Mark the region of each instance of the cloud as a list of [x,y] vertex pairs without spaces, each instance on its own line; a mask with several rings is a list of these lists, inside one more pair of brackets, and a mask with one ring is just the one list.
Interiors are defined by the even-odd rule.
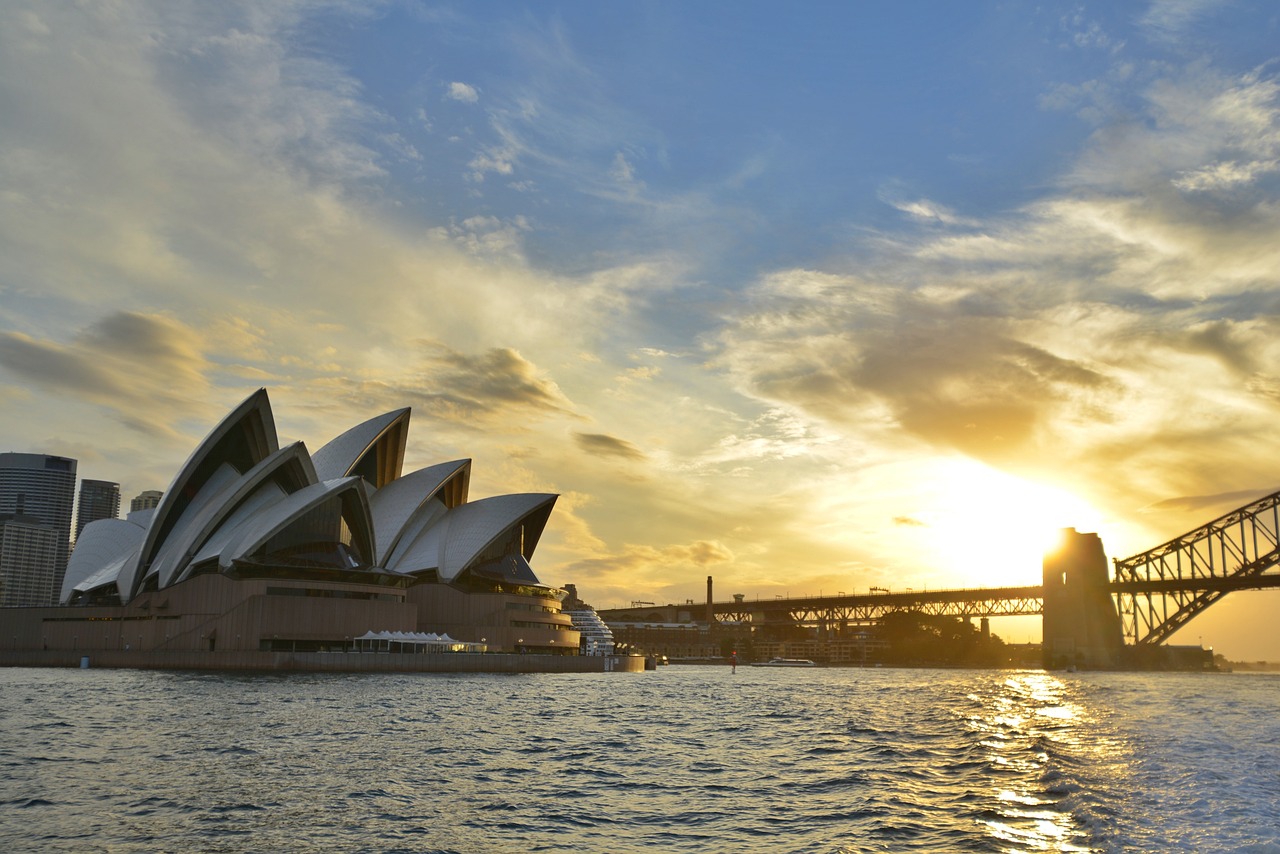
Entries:
[[1215,509],[1236,508],[1243,506],[1274,491],[1274,489],[1240,490],[1212,495],[1182,496],[1161,500],[1141,509],[1145,513],[1162,513],[1172,511],[1180,513],[1188,512],[1201,513]]
[[169,433],[168,420],[182,414],[205,411],[203,399],[210,387],[208,375],[214,367],[205,354],[201,334],[170,317],[119,311],[106,316],[80,332],[68,343],[36,339],[20,333],[0,333],[0,366],[31,385],[76,396],[111,411],[117,420],[145,433]]
[[579,579],[580,588],[593,590],[592,596],[597,602],[620,601],[635,596],[637,591],[668,595],[684,586],[672,585],[668,579],[696,577],[700,583],[708,571],[725,571],[731,569],[736,559],[735,554],[719,541],[698,539],[684,543],[674,543],[663,547],[629,544],[619,551],[570,562],[561,569],[562,575]]
[[942,205],[923,199],[911,201],[899,200],[892,200],[885,198],[886,202],[900,211],[917,220],[926,222],[932,221],[946,225],[971,225],[976,224],[974,220],[958,217],[954,212]]
[[1280,160],[1266,160],[1243,164],[1232,161],[1218,163],[1195,170],[1189,170],[1179,173],[1173,181],[1173,185],[1179,189],[1191,192],[1200,192],[1227,189],[1255,183],[1262,176],[1276,171],[1280,166]]
[[613,456],[628,460],[642,460],[646,457],[637,447],[625,440],[605,434],[574,432],[573,437],[578,447],[589,454],[601,456]]
[[1228,5],[1222,0],[1164,0],[1150,3],[1146,12],[1138,18],[1138,23],[1148,31],[1152,37],[1168,41],[1179,41],[1188,31],[1209,14]]
[[356,378],[345,376],[318,379],[297,385],[293,393],[305,396],[310,387],[314,396],[339,401],[337,412],[375,411],[413,405],[416,419],[473,433],[500,423],[512,435],[527,431],[537,422],[548,417],[580,418],[555,382],[542,375],[535,365],[510,348],[493,348],[474,354],[460,352],[437,342],[419,342],[417,357],[396,371],[379,372],[374,378]]
[[611,166],[608,171],[609,176],[623,193],[628,196],[634,198],[645,189],[644,183],[637,178],[635,168],[632,163],[622,151],[615,153]]
[[[1228,484],[1241,473],[1221,469],[1268,443],[1277,410],[1274,330],[1280,313],[1280,253],[1274,240],[1280,221],[1270,176],[1280,129],[1276,80],[1256,73],[1232,77],[1202,66],[1152,80],[1143,91],[1147,114],[1097,133],[1058,186],[1018,211],[971,222],[922,202],[890,204],[945,228],[916,234],[876,235],[864,243],[854,270],[783,269],[761,276],[715,338],[715,360],[740,390],[768,405],[792,411],[842,434],[862,436],[875,447],[873,459],[892,460],[906,454],[958,452],[1007,471],[1028,473],[1081,490],[1103,505],[1132,509],[1203,484]],[[1280,464],[1265,463],[1256,477],[1280,479]]]
[[514,174],[518,151],[514,147],[507,145],[501,146],[490,146],[471,160],[468,166],[471,170],[468,177],[477,182],[483,181],[487,173],[494,173],[506,176]]
[[115,390],[115,379],[94,360],[79,353],[70,352],[51,343],[38,341],[20,333],[0,333],[0,364],[11,371],[37,383],[67,390],[98,393]]
[[[297,29],[313,9],[307,3],[259,8],[178,4],[124,4],[79,15],[37,7],[48,29],[48,51],[28,50],[21,34],[0,28],[0,126],[7,143],[0,155],[0,269],[6,312],[34,343],[63,347],[68,317],[89,323],[109,306],[167,318],[203,333],[208,382],[233,385],[228,398],[243,392],[243,382],[319,387],[412,387],[414,339],[431,339],[454,353],[536,353],[538,361],[557,364],[561,354],[595,350],[609,324],[671,272],[642,259],[595,267],[577,276],[548,274],[526,261],[524,241],[535,225],[523,216],[471,216],[445,223],[411,224],[385,184],[395,162],[414,155],[389,118],[371,106],[357,79],[297,41]],[[527,408],[568,407],[561,393],[532,381],[523,400]],[[465,387],[439,397],[450,412],[484,413]],[[513,170],[516,148],[476,164],[477,170]],[[10,363],[34,359],[30,343],[8,341]],[[431,364],[461,381],[467,366]],[[608,338],[622,350],[632,345],[615,325]],[[367,13],[357,5],[329,10],[358,19]],[[37,367],[28,364],[24,382],[35,382]]]
[[519,259],[523,250],[521,236],[530,230],[530,223],[521,215],[505,221],[495,217],[476,216],[468,218],[459,223],[433,229],[432,234],[450,242],[472,256],[505,257]]
[[453,100],[465,103],[477,103],[479,99],[479,93],[476,88],[468,84],[454,81],[449,84],[446,91],[446,97]]
[[[1233,76],[1198,63],[1154,80],[1143,90],[1142,119],[1118,120],[1099,130],[1067,179],[1078,187],[1095,187],[1107,192],[1126,191],[1163,199],[1160,186],[1172,186],[1187,192],[1237,188],[1274,173],[1280,156],[1280,80],[1261,69]],[[1246,196],[1238,201],[1251,205],[1262,200]]]

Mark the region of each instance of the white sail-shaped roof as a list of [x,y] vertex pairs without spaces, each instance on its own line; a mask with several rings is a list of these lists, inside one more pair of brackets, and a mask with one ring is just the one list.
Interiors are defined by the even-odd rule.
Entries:
[[129,522],[145,529],[150,526],[151,522],[155,515],[157,507],[146,508],[146,509],[131,511],[127,513],[126,518]]
[[222,523],[216,531],[204,543],[199,552],[192,556],[181,577],[186,577],[199,565],[218,558],[230,542],[241,534],[247,525],[264,516],[268,512],[270,507],[284,500],[288,495],[276,482],[268,481],[259,485]]
[[162,545],[156,553],[147,572],[147,576],[158,576],[158,586],[165,587],[172,583],[181,566],[180,562],[184,556],[184,547],[189,539],[199,534],[201,526],[199,522],[202,517],[216,513],[225,505],[227,496],[242,477],[241,473],[227,462],[218,466],[206,480],[188,503],[184,512],[176,519]]
[[249,558],[266,546],[269,540],[333,498],[342,499],[338,511],[342,517],[329,520],[335,531],[344,521],[350,530],[353,550],[370,562],[374,551],[372,527],[369,523],[368,498],[364,479],[357,477],[349,477],[314,485],[294,493],[270,506],[242,527],[221,552],[219,562],[223,570],[230,569],[234,561]]
[[374,488],[382,488],[400,476],[407,439],[407,431],[411,409],[405,408],[380,415],[350,429],[332,440],[314,453],[312,457],[319,480],[327,480],[351,476],[363,476]]
[[133,549],[126,554],[106,564],[92,575],[76,584],[68,594],[69,598],[77,593],[89,593],[93,591],[117,585],[121,571],[130,561],[135,561],[137,556],[137,549]]
[[[128,520],[109,518],[91,522],[81,531],[71,555],[64,575],[59,602],[66,603],[75,589],[85,581],[99,574],[108,565],[114,566],[116,574],[110,581],[117,580],[120,567],[125,558],[136,556],[146,535],[146,529]],[[95,583],[93,587],[99,587],[102,583]]]
[[[187,511],[190,502],[216,470],[226,463],[239,472],[248,470],[278,449],[278,439],[266,389],[260,389],[247,398],[214,428],[191,454],[163,495],[140,551],[138,565],[132,573],[121,572],[121,601],[129,601],[142,579],[137,570],[147,570],[173,528]],[[130,576],[127,590],[124,582],[126,575]]]
[[[471,460],[460,460],[435,465],[405,475],[377,490],[370,496],[370,506],[373,517],[378,564],[382,565],[393,553],[402,539],[416,537],[426,525],[442,514],[448,506],[465,502]],[[440,500],[432,502],[441,488],[460,478],[460,488],[453,491],[460,494],[460,500],[442,496]]]
[[435,514],[419,514],[415,519],[415,524],[421,526],[414,531],[411,536],[407,535],[400,539],[393,553],[386,558],[382,564],[386,569],[400,573],[411,574],[434,570],[439,571],[443,543],[446,537],[449,523],[449,513],[437,504],[438,509]]
[[440,521],[420,533],[410,545],[397,553],[388,568],[401,573],[412,573],[435,569],[443,582],[453,580],[491,546],[512,534],[513,530],[528,520],[528,530],[524,531],[518,549],[525,559],[531,557],[548,515],[558,496],[551,494],[514,494],[493,497],[459,506],[448,511]]
[[182,522],[175,526],[150,571],[159,573],[161,588],[188,576],[193,557],[233,513],[266,483],[275,484],[275,490],[270,492],[274,501],[287,492],[292,492],[317,482],[313,465],[303,443],[296,442],[275,452],[245,473],[225,483],[210,500],[189,506]]

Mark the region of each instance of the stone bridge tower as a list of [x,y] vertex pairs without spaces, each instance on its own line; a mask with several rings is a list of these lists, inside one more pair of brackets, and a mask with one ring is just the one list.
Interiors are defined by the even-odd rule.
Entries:
[[1123,652],[1123,638],[1119,616],[1110,594],[1107,562],[1100,537],[1093,533],[1080,533],[1072,528],[1063,530],[1061,546],[1043,558],[1043,660],[1046,668],[1061,668],[1069,666],[1103,669],[1120,666]]

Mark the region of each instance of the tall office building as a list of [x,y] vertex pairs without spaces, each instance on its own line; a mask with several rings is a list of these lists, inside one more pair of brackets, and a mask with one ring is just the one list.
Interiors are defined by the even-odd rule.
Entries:
[[76,518],[76,541],[87,524],[97,520],[118,518],[121,502],[119,484],[105,481],[82,479],[80,487]]
[[141,493],[132,499],[130,505],[130,513],[142,510],[157,508],[162,497],[163,493],[157,490],[146,490]]
[[57,558],[58,534],[54,529],[21,512],[0,513],[0,607],[39,606],[47,605],[60,591],[54,589],[52,569]]
[[[56,538],[52,565],[26,567],[41,577],[48,575],[51,591],[47,604],[56,604],[66,567],[70,544],[72,515],[75,496],[77,460],[41,454],[19,453],[0,453],[0,515],[21,516],[23,521],[11,520],[15,524],[52,529]],[[11,565],[6,571],[17,571]]]

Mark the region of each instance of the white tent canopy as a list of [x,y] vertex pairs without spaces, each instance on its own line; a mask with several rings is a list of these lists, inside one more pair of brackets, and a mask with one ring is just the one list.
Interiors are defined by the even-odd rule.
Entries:
[[459,641],[445,634],[417,632],[389,631],[377,631],[369,630],[364,635],[354,638],[355,650],[359,652],[433,653],[448,652],[487,652],[487,645],[479,643]]

